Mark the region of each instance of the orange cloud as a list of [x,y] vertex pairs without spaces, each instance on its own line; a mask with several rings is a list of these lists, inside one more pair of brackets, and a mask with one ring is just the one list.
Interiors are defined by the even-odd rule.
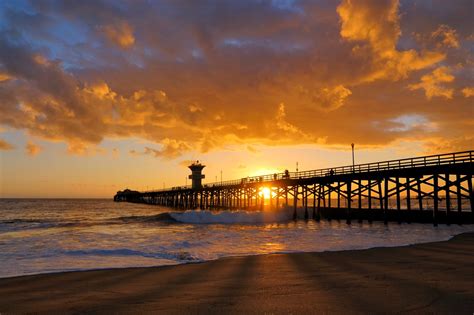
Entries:
[[156,157],[175,158],[179,156],[184,152],[188,151],[192,148],[187,142],[167,138],[162,141],[162,149],[154,149],[149,147],[145,147],[144,154],[151,154]]
[[472,145],[474,142],[474,137],[470,136],[462,136],[452,139],[448,139],[440,137],[430,139],[426,139],[424,143],[425,151],[428,154],[436,154],[440,152],[456,152],[468,150],[472,150]]
[[453,95],[454,89],[444,87],[440,84],[452,82],[456,78],[450,74],[450,71],[448,67],[441,67],[436,69],[430,74],[425,75],[421,77],[421,82],[416,84],[409,85],[409,89],[412,90],[423,89],[427,98],[430,99],[435,96],[442,97],[448,99],[452,99]]
[[0,150],[10,150],[14,149],[14,146],[2,139],[0,139]]
[[122,22],[112,25],[108,25],[103,28],[104,32],[108,39],[119,46],[123,48],[127,48],[131,46],[135,43],[135,38],[133,34],[133,30],[131,26],[126,22]]
[[345,0],[336,8],[341,20],[341,29],[340,33],[341,37],[349,41],[357,43],[353,50],[353,54],[358,58],[370,61],[371,65],[370,72],[361,78],[361,82],[369,82],[380,79],[398,80],[402,78],[406,78],[411,71],[423,69],[431,66],[445,59],[445,55],[441,53],[427,51],[422,54],[420,54],[414,50],[399,51],[396,46],[401,34],[399,22],[399,0],[393,0],[387,1],[371,0],[355,1]]
[[49,60],[44,56],[39,54],[37,54],[33,56],[33,60],[38,64],[41,65],[46,66],[50,64]]
[[299,133],[301,132],[297,127],[286,121],[286,116],[285,107],[283,103],[281,103],[278,108],[278,109],[275,120],[276,122],[276,127],[282,131],[290,133]]
[[474,87],[466,87],[462,89],[462,93],[466,98],[469,97],[473,97],[474,95]]
[[30,141],[28,141],[25,148],[26,152],[29,156],[35,156],[41,152],[42,148],[38,145],[37,145]]
[[456,30],[452,28],[447,25],[440,25],[436,31],[432,32],[431,37],[436,40],[438,40],[438,42],[437,46],[440,47],[446,47],[459,48],[460,46],[459,40],[458,37]]
[[193,163],[197,162],[193,160],[183,160],[184,161],[180,161],[178,164],[183,167],[187,167]]
[[139,152],[135,150],[130,150],[129,153],[134,156],[145,155],[151,155],[155,157],[161,157],[169,159],[175,158],[180,156],[184,153],[192,149],[192,147],[186,142],[173,139],[165,138],[161,143],[162,147],[159,149],[152,148],[146,146],[143,152]]
[[112,151],[112,155],[114,158],[118,158],[120,154],[120,153],[119,149],[115,148],[113,148]]
[[[0,124],[46,140],[67,142],[69,153],[85,155],[103,153],[97,146],[107,138],[139,138],[155,144],[129,154],[174,158],[188,151],[206,152],[213,149],[240,145],[252,152],[257,145],[306,144],[340,147],[356,141],[360,147],[377,147],[404,140],[439,137],[454,141],[472,132],[472,122],[465,117],[472,109],[468,79],[471,53],[463,49],[440,51],[435,46],[428,49],[412,39],[415,30],[430,39],[436,27],[448,23],[427,18],[418,23],[420,11],[413,10],[414,6],[400,6],[398,1],[364,1],[321,2],[315,1],[295,2],[283,9],[270,1],[246,3],[218,1],[212,9],[193,2],[186,11],[174,2],[165,3],[166,10],[157,12],[143,3],[135,3],[139,10],[104,10],[105,4],[91,3],[84,7],[74,1],[58,8],[35,6],[39,17],[64,16],[71,20],[71,29],[77,24],[87,40],[78,36],[78,43],[60,42],[47,22],[32,29],[12,14],[13,25],[35,40],[35,46],[26,41],[15,42],[0,33],[0,70],[15,80],[0,81]],[[448,20],[455,33],[446,28],[436,36],[436,40],[467,38],[465,29],[451,21],[458,16],[451,15]],[[418,125],[408,128],[397,118],[416,117],[426,117],[426,123],[437,128],[424,128]],[[107,25],[99,31],[89,25]],[[418,70],[423,70],[423,75],[418,83]],[[116,46],[134,48],[117,51]],[[456,70],[456,81],[449,69]],[[435,15],[428,7],[426,15]],[[104,36],[114,45],[107,45]],[[455,45],[452,40],[444,45]],[[457,106],[446,106],[448,101]]]
[[350,90],[342,85],[338,85],[333,88],[324,88],[321,92],[319,99],[321,103],[322,108],[328,110],[328,111],[335,110],[343,106],[346,98],[352,94],[351,90]]
[[0,72],[0,82],[9,80],[10,78],[11,80],[11,76],[6,73],[2,72]]

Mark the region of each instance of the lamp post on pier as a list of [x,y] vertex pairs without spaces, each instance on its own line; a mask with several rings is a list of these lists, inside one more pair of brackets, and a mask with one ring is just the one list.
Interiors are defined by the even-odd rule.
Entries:
[[354,148],[355,144],[353,143],[351,143],[352,153],[352,158],[353,172],[355,172],[355,163],[354,152]]

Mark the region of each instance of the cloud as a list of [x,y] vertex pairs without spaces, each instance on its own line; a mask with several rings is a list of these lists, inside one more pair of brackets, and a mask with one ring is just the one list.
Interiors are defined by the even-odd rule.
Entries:
[[278,108],[275,119],[276,123],[276,127],[280,130],[284,132],[291,133],[299,133],[301,132],[297,127],[286,121],[286,117],[285,106],[282,102]]
[[247,150],[250,152],[255,154],[260,152],[256,147],[251,145],[247,145]]
[[462,89],[462,94],[463,94],[465,98],[470,97],[474,96],[474,87],[466,87]]
[[34,156],[38,155],[42,150],[42,148],[38,145],[37,145],[30,141],[28,141],[25,147],[26,152],[28,155],[33,157]]
[[421,82],[416,84],[412,84],[408,86],[410,90],[414,90],[423,89],[427,98],[430,99],[433,97],[443,97],[447,99],[452,99],[454,91],[452,88],[447,88],[440,85],[443,83],[448,83],[452,82],[456,78],[450,73],[450,69],[447,67],[439,67],[430,73],[421,77]]
[[459,48],[460,46],[459,40],[458,37],[456,30],[452,28],[447,25],[440,25],[437,30],[431,33],[431,37],[439,42],[437,43],[438,47]]
[[0,72],[0,82],[9,80],[10,79],[12,78],[6,73]]
[[416,114],[410,114],[408,115],[403,115],[389,120],[384,122],[383,124],[388,130],[398,132],[413,131],[417,129],[422,130],[426,132],[434,132],[437,128],[436,124],[431,122],[424,116]]
[[116,148],[114,148],[110,151],[112,152],[112,156],[115,158],[118,158],[120,155],[120,150]]
[[322,89],[321,93],[317,98],[317,102],[321,104],[321,107],[325,110],[330,111],[335,110],[343,106],[345,101],[347,97],[353,93],[347,88],[346,89],[343,85],[339,85],[333,88],[326,88]]
[[135,43],[135,38],[133,34],[133,30],[131,26],[126,22],[122,22],[112,25],[107,25],[102,28],[106,36],[110,41],[123,48],[127,48],[131,46]]
[[179,162],[179,165],[183,167],[187,167],[186,168],[190,165],[196,162],[195,160],[183,160]]
[[162,141],[162,148],[158,150],[147,147],[145,147],[145,154],[152,154],[156,157],[175,158],[190,150],[192,147],[186,142],[167,138]]
[[0,139],[0,150],[13,150],[14,148],[14,146],[2,139]]
[[166,138],[161,143],[162,147],[158,149],[146,146],[144,148],[143,153],[135,150],[130,150],[129,153],[134,156],[146,155],[150,155],[156,157],[161,157],[169,159],[175,158],[181,156],[185,152],[189,151],[191,148],[191,146],[185,142]]
[[134,149],[131,150],[129,150],[129,154],[132,156],[138,156],[141,154]]
[[472,143],[474,143],[474,137],[470,136],[462,136],[452,139],[447,139],[440,137],[433,138],[431,139],[427,139],[424,144],[425,149],[427,154],[435,154],[452,152],[456,152],[472,150]]
[[370,70],[361,81],[368,82],[380,79],[398,80],[402,78],[406,78],[411,71],[423,69],[431,66],[445,59],[445,55],[441,53],[427,51],[422,54],[420,54],[414,50],[407,50],[401,51],[397,49],[397,43],[401,35],[399,20],[399,2],[396,0],[365,0],[357,1],[345,0],[336,8],[341,20],[341,37],[349,41],[358,43],[354,47],[352,51],[354,55],[370,64]]
[[[471,109],[469,92],[455,93],[471,86],[472,54],[465,43],[470,33],[469,2],[427,4],[420,2],[410,5],[396,1],[297,1],[284,4],[268,1],[168,2],[117,2],[31,2],[28,9],[14,3],[3,10],[0,31],[0,72],[8,79],[0,80],[0,125],[13,130],[22,130],[36,138],[67,144],[69,154],[103,154],[99,146],[105,138],[137,138],[150,143],[146,148],[136,149],[129,154],[174,158],[190,151],[205,152],[234,145],[253,148],[259,145],[306,144],[334,147],[353,142],[369,147],[386,146],[397,141],[427,138],[424,128],[397,129],[395,118],[418,115],[437,128],[430,131],[430,138],[437,136],[450,141],[472,132],[472,122],[465,117]],[[414,32],[443,44],[443,48],[418,42]],[[453,37],[459,42],[459,49],[440,49],[454,46]]]

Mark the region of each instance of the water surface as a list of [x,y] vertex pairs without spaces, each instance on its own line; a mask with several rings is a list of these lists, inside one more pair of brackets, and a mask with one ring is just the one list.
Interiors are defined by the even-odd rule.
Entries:
[[[369,248],[383,246],[395,246],[446,240],[457,234],[474,230],[474,225],[441,225],[437,227],[420,224],[400,224],[367,223],[347,225],[342,221],[291,221],[291,213],[260,213],[240,211],[223,213],[190,211],[184,213],[163,207],[128,203],[115,203],[110,200],[40,200],[0,200],[0,277],[74,270],[167,265],[210,260],[228,256],[289,252],[328,251]],[[162,215],[170,212],[170,216]]]

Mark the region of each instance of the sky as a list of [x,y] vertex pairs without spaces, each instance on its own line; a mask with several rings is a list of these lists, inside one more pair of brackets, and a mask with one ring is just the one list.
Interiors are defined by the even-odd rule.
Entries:
[[112,197],[115,192],[127,188],[142,190],[185,185],[190,161],[199,160],[205,164],[206,183],[220,180],[221,171],[224,180],[291,170],[306,170],[352,164],[350,143],[355,143],[355,163],[360,163],[474,149],[474,2],[470,0],[445,1],[441,0],[337,0],[211,1],[202,0],[144,1],[77,1],[0,1],[0,197],[71,197]]

